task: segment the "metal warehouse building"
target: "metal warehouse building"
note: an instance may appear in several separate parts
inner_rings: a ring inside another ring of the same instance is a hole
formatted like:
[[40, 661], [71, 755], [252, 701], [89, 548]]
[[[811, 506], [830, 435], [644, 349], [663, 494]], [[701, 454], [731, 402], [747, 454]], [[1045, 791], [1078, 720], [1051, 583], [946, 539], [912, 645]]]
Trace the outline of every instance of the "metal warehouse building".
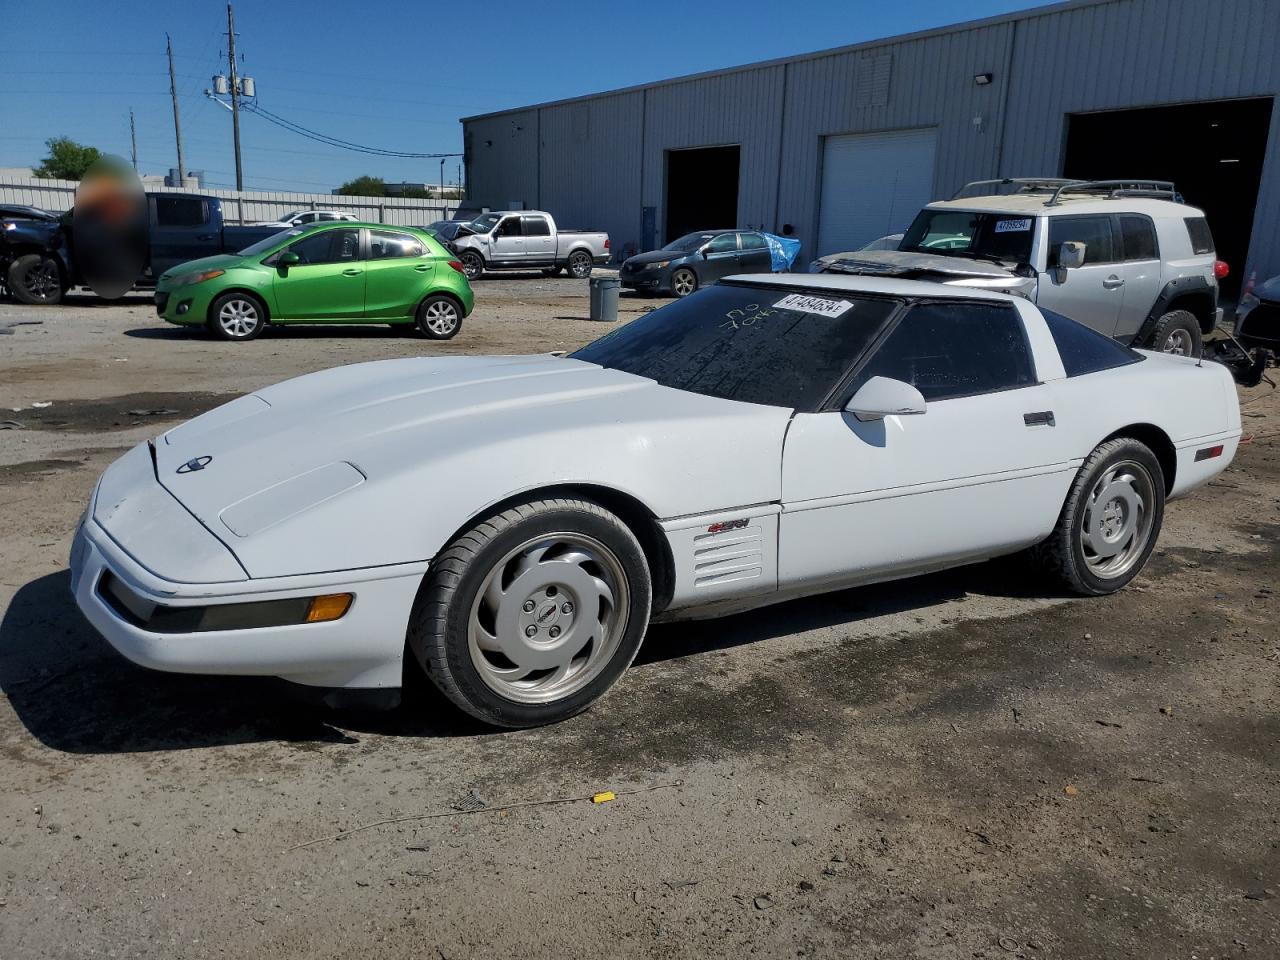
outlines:
[[690, 230], [734, 226], [793, 231], [804, 243], [802, 258], [853, 248], [906, 227], [922, 203], [948, 197], [970, 180], [1024, 176], [1172, 179], [1190, 203], [1203, 207], [1234, 277], [1280, 273], [1280, 149], [1270, 135], [1280, 83], [1280, 2], [1270, 0], [1078, 0], [956, 26], [463, 119], [470, 202], [495, 209], [513, 206], [548, 209], [565, 225], [608, 229], [616, 255], [649, 249]]

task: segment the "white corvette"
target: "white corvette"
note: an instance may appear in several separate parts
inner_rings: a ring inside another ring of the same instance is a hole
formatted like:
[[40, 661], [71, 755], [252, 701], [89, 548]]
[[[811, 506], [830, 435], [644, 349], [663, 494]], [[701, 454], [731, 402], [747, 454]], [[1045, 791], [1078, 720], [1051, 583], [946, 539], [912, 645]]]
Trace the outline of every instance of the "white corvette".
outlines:
[[1224, 366], [1136, 351], [1023, 300], [950, 286], [838, 276], [733, 278], [622, 326], [569, 357], [420, 358], [351, 365], [299, 378], [235, 400], [130, 451], [104, 472], [85, 514], [72, 551], [72, 589], [87, 619], [125, 656], [146, 667], [179, 672], [270, 675], [317, 687], [365, 691], [400, 687], [407, 650], [457, 706], [496, 726], [529, 726], [568, 717], [600, 697], [632, 662], [651, 619], [700, 616], [967, 563], [1028, 549], [1058, 581], [1085, 595], [1116, 591], [1140, 572], [1157, 540], [1166, 500], [1205, 483], [1231, 462], [1241, 432], [1234, 382]]

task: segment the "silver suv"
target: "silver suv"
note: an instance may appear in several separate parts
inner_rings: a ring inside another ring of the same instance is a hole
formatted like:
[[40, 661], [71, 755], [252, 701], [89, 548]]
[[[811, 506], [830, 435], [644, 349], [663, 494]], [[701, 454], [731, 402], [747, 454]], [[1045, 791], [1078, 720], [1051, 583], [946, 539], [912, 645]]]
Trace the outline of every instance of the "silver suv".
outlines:
[[[985, 288], [1026, 296], [1041, 308], [1060, 312], [1126, 344], [1200, 357], [1203, 337], [1219, 323], [1218, 279], [1226, 275], [1227, 265], [1215, 259], [1214, 243], [1202, 210], [1183, 204], [1172, 183], [1156, 181], [1005, 180], [970, 183], [952, 199], [929, 204], [919, 213], [895, 249], [831, 254], [813, 262], [811, 271], [890, 276]], [[1010, 190], [1002, 195], [964, 196], [978, 189]]]

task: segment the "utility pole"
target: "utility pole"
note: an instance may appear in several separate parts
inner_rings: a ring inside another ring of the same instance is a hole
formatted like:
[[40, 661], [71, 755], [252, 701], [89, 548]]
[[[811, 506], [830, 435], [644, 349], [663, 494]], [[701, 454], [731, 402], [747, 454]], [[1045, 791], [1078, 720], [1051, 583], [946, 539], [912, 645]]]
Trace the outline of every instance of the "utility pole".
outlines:
[[177, 153], [177, 163], [178, 181], [176, 185], [180, 188], [185, 185], [185, 171], [180, 128], [178, 99], [176, 93], [175, 77], [171, 42], [168, 34], [166, 32], [166, 44], [172, 105]]
[[134, 112], [130, 107], [130, 122], [131, 144], [132, 165], [136, 175], [138, 169], [136, 137], [136, 130]]
[[239, 83], [235, 55], [235, 36], [232, 4], [227, 3], [228, 31], [229, 87], [233, 122], [233, 132], [235, 159], [236, 183], [237, 192], [243, 190], [239, 116]]

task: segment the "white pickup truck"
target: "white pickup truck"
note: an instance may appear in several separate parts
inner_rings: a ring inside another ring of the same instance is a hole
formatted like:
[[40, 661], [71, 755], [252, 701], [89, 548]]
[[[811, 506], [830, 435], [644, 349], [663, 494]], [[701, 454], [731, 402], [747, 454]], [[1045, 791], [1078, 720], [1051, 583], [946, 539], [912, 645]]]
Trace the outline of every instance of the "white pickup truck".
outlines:
[[478, 279], [486, 270], [539, 270], [552, 277], [565, 268], [575, 278], [588, 278], [594, 265], [607, 263], [610, 258], [610, 242], [607, 232], [558, 229], [552, 216], [544, 211], [524, 210], [485, 213], [461, 227], [451, 244], [463, 265], [468, 280]]

